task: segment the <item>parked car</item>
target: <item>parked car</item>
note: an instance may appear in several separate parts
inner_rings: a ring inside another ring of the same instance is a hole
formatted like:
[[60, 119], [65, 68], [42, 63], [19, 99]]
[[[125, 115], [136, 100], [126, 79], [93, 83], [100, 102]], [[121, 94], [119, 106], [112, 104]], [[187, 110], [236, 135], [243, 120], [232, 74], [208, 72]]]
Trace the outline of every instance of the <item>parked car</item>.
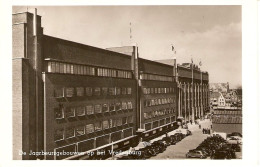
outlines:
[[181, 133], [183, 136], [187, 136], [191, 134], [191, 132], [187, 129], [177, 129], [176, 131], [177, 133]]
[[187, 158], [199, 158], [204, 159], [208, 157], [206, 155], [203, 151], [199, 150], [189, 150], [189, 151], [186, 155]]
[[227, 144], [228, 148], [229, 147], [236, 152], [241, 152], [241, 149], [239, 145], [237, 144]]
[[189, 130], [187, 130], [187, 136], [192, 135], [192, 132]]
[[195, 149], [198, 150], [200, 150], [205, 152], [206, 156], [210, 156], [212, 154], [212, 150], [208, 147], [204, 146], [199, 146]]
[[166, 149], [166, 145], [164, 143], [164, 141], [163, 143], [160, 139], [159, 141], [156, 141], [152, 143], [152, 146], [160, 148], [159, 149], [159, 153], [161, 153], [165, 151]]
[[229, 137], [231, 138], [227, 138], [227, 143], [232, 144], [240, 144], [241, 142], [242, 141], [235, 137]]
[[187, 125], [183, 125], [183, 129], [188, 129], [188, 126]]
[[162, 138], [163, 141], [165, 141], [167, 146], [171, 145], [172, 141], [172, 138], [167, 136], [167, 137]]
[[175, 135], [171, 135], [170, 137], [172, 140], [171, 139], [171, 144], [174, 145], [179, 141], [177, 140]]
[[235, 153], [230, 150], [226, 150], [225, 149], [221, 150], [217, 150], [214, 154], [213, 153], [211, 158], [214, 159], [231, 159], [235, 158]]
[[242, 138], [242, 134], [238, 132], [234, 132], [229, 135], [231, 136], [238, 136]]

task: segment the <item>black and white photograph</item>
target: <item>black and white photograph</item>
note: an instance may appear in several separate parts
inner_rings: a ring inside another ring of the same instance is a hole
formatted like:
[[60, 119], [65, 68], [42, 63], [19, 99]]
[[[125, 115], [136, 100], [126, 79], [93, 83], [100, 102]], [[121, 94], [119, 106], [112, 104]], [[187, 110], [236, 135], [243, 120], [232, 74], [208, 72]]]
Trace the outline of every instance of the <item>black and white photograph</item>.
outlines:
[[260, 68], [259, 49], [257, 41], [259, 37], [259, 13], [256, 0], [241, 0], [177, 1], [129, 1], [121, 2], [114, 0], [95, 2], [91, 0], [85, 2], [81, 1], [26, 1], [15, 0], [4, 3], [0, 0], [1, 37], [0, 46], [1, 61], [0, 70], [1, 75], [0, 118], [1, 139], [0, 146], [0, 166], [27, 166], [57, 166], [69, 167], [78, 165], [83, 166], [179, 166], [253, 166], [259, 166], [259, 132]]
[[13, 160], [107, 160], [192, 159], [242, 159], [243, 132], [242, 109], [242, 42], [241, 5], [223, 6], [219, 5], [205, 6], [179, 6], [170, 5], [166, 6], [12, 6], [12, 22], [13, 110], [12, 114], [13, 124]]

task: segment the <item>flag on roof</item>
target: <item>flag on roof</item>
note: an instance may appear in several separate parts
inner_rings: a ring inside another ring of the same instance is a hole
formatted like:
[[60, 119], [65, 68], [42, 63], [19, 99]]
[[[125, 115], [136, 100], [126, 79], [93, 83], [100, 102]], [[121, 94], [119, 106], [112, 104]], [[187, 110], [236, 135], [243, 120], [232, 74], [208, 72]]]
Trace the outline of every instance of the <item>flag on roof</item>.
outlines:
[[174, 51], [174, 46], [172, 44], [172, 51]]

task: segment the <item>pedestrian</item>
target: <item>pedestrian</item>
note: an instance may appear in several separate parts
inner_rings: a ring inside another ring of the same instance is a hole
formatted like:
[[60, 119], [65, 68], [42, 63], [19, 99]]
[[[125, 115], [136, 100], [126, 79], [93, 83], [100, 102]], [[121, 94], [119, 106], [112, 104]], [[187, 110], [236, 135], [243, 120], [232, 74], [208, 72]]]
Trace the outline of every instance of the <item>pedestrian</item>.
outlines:
[[199, 129], [201, 129], [201, 125], [199, 123]]
[[205, 129], [203, 128], [202, 132], [203, 130], [203, 134], [205, 134]]
[[212, 123], [211, 125], [211, 130], [212, 128]]

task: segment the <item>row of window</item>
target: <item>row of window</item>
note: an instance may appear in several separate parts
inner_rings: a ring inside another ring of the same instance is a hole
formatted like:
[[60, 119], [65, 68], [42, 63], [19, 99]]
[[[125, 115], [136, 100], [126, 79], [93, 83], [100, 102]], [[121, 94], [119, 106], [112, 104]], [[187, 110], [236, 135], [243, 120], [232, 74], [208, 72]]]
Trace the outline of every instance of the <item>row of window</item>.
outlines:
[[160, 126], [162, 126], [169, 123], [176, 121], [176, 117], [174, 116], [170, 117], [169, 117], [165, 119], [163, 119], [149, 123], [145, 124], [145, 129], [148, 130], [153, 129], [151, 128], [156, 128]]
[[108, 77], [127, 78], [132, 78], [132, 72], [123, 70], [119, 70], [104, 68], [93, 67], [85, 65], [80, 65], [76, 64], [66, 63], [59, 62], [49, 61], [47, 71], [51, 73], [56, 73], [71, 74], [82, 75], [101, 76]]
[[174, 88], [169, 87], [167, 88], [143, 88], [143, 93], [146, 94], [156, 94], [165, 93], [163, 94], [170, 93], [174, 93]]
[[61, 105], [57, 108], [55, 108], [55, 117], [56, 119], [71, 118], [78, 116], [92, 115], [93, 114], [100, 113], [104, 113], [116, 111], [127, 110], [132, 110], [133, 108], [132, 102], [130, 101], [126, 102], [119, 102], [108, 104], [94, 104], [96, 105], [89, 104], [85, 106], [69, 107], [65, 107], [62, 105]]
[[160, 105], [167, 104], [171, 104], [175, 103], [175, 99], [173, 98], [158, 98], [156, 99], [150, 99], [144, 100], [144, 107], [147, 107]]
[[144, 119], [150, 119], [155, 117], [169, 114], [173, 114], [175, 112], [174, 108], [167, 108], [169, 109], [164, 109], [156, 111], [152, 111], [146, 112], [144, 114]]
[[173, 82], [174, 81], [174, 77], [169, 76], [165, 76], [152, 74], [140, 74], [140, 79], [143, 80], [151, 80], [166, 81]]
[[67, 139], [72, 138], [77, 136], [81, 136], [87, 134], [91, 134], [91, 133], [107, 129], [124, 125], [131, 123], [133, 123], [133, 116], [126, 116], [128, 117], [117, 118], [100, 121], [97, 121], [93, 124], [88, 124], [75, 127], [62, 128], [60, 129], [55, 130], [54, 135], [54, 140], [57, 141], [64, 140], [65, 138]]
[[77, 88], [72, 87], [68, 87], [64, 88], [55, 88], [54, 93], [54, 97], [58, 98], [65, 97], [72, 97], [79, 96], [77, 97], [88, 96], [96, 96], [105, 95], [103, 96], [109, 95], [113, 96], [114, 95], [131, 95], [132, 93], [132, 88], [130, 87], [126, 88], [126, 87], [119, 88], [121, 87], [101, 87], [103, 88], [97, 87], [94, 88], [90, 87], [75, 87]]

